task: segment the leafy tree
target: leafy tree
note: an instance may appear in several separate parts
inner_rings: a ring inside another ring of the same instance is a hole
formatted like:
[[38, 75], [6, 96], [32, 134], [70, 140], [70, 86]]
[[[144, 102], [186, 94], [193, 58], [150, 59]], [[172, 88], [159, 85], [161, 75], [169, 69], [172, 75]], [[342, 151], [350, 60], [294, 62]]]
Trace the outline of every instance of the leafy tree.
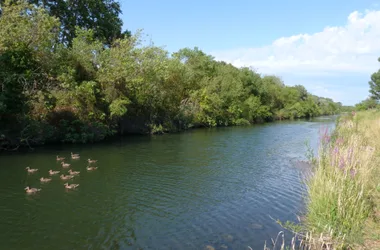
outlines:
[[25, 111], [27, 99], [27, 94], [33, 94], [35, 90], [44, 88], [47, 81], [46, 73], [51, 52], [57, 36], [56, 28], [58, 27], [58, 21], [54, 18], [49, 16], [44, 9], [38, 8], [23, 2], [17, 5], [4, 5], [3, 12], [0, 21], [0, 82], [1, 86], [0, 97], [2, 101], [2, 105], [7, 107], [6, 113], [12, 116], [23, 113]]
[[[370, 92], [372, 96], [372, 98], [377, 99], [375, 100], [380, 100], [380, 70], [378, 70], [378, 71], [372, 74], [371, 77], [371, 81], [369, 81], [370, 88]], [[379, 63], [380, 62], [380, 58], [378, 58]]]
[[355, 109], [359, 111], [364, 110], [372, 109], [377, 107], [378, 103], [377, 100], [371, 97], [370, 97], [355, 105]]
[[[45, 8], [49, 13], [51, 15], [56, 17], [60, 20], [61, 24], [60, 34], [59, 38], [62, 43], [71, 45], [76, 33], [76, 27], [79, 27], [83, 29], [93, 29], [95, 38], [106, 44], [110, 45], [115, 39], [126, 36], [130, 36], [130, 32], [126, 31], [122, 32], [122, 21], [119, 16], [121, 13], [120, 2], [113, 0], [88, 0], [84, 1], [68, 0], [29, 0], [28, 3]], [[5, 0], [0, 0], [0, 5], [4, 4]], [[16, 4], [19, 1], [8, 1]]]
[[305, 87], [301, 85], [295, 85], [294, 88], [296, 88], [298, 90], [299, 94], [299, 98], [304, 101], [307, 99], [308, 93]]

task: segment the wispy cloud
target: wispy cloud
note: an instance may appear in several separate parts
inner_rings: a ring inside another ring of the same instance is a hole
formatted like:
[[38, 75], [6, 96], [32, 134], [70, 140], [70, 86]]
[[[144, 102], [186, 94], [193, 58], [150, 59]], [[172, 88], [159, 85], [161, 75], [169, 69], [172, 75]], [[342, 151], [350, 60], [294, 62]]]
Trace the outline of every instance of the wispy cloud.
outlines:
[[286, 73], [310, 75], [351, 73], [364, 74], [368, 75], [378, 69], [377, 59], [380, 55], [380, 11], [368, 10], [363, 13], [356, 11], [348, 15], [346, 26], [326, 27], [320, 32], [312, 34], [300, 34], [287, 37], [282, 37], [276, 40], [271, 44], [267, 46], [255, 48], [239, 48], [226, 51], [215, 51], [210, 53], [218, 60], [222, 60], [233, 64], [238, 67], [245, 66], [252, 67], [256, 69], [261, 73], [277, 74]]

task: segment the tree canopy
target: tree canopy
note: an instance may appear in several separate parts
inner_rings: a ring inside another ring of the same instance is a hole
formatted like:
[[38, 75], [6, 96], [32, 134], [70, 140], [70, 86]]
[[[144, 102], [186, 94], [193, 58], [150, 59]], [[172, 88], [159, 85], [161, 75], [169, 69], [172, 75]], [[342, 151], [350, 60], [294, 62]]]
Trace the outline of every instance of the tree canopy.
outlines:
[[[380, 70], [379, 70], [371, 75], [371, 80], [369, 82], [371, 96], [373, 99], [380, 100]], [[380, 63], [380, 58], [378, 60]]]
[[365, 110], [372, 109], [377, 107], [377, 100], [371, 97], [368, 98], [355, 105], [355, 109], [359, 111]]
[[[59, 38], [60, 42], [69, 45], [71, 45], [76, 33], [76, 27], [79, 27], [83, 29], [92, 29], [95, 38], [99, 40], [105, 44], [110, 45], [115, 39], [130, 35], [129, 31], [122, 32], [122, 27], [123, 23], [119, 16], [121, 13], [120, 2], [113, 0], [88, 0], [84, 1], [70, 0], [29, 0], [28, 3], [35, 5], [33, 6], [45, 8], [50, 15], [56, 17], [60, 22], [60, 31]], [[3, 6], [9, 4], [19, 4], [23, 1], [7, 0], [0, 0], [0, 5]]]

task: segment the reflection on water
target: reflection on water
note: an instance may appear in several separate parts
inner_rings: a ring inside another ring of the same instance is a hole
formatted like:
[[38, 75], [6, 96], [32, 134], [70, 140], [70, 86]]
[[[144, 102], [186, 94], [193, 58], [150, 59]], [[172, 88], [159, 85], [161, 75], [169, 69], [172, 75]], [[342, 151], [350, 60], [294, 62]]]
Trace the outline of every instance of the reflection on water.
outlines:
[[[302, 209], [303, 186], [299, 170], [293, 166], [297, 160], [305, 160], [306, 147], [304, 142], [309, 141], [312, 147], [316, 148], [321, 126], [333, 126], [333, 120], [329, 118], [310, 121], [283, 122], [247, 127], [238, 127], [194, 130], [182, 133], [148, 137], [127, 137], [114, 143], [79, 146], [68, 146], [60, 148], [47, 147], [31, 153], [4, 155], [0, 156], [0, 237], [2, 249], [202, 249], [208, 245], [218, 249], [246, 249], [249, 245], [254, 249], [262, 249], [264, 241], [276, 236], [281, 229], [272, 219], [296, 221], [296, 216]], [[48, 176], [48, 169], [64, 171], [55, 158], [57, 154], [69, 158], [71, 152], [81, 153], [81, 160], [68, 160], [73, 170], [82, 172], [71, 182], [80, 184], [77, 190], [66, 190], [58, 176], [53, 176], [51, 183], [39, 184], [39, 178]], [[94, 171], [86, 171], [87, 158], [97, 159], [99, 168]], [[24, 189], [26, 185], [43, 189], [37, 195], [26, 195]], [[37, 174], [27, 174], [25, 166], [39, 169]]]

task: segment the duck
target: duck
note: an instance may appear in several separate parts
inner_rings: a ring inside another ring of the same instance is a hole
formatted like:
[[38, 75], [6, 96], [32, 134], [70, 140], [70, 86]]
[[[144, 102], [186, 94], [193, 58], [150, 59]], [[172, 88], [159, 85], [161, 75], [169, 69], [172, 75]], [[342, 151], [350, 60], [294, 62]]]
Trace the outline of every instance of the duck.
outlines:
[[70, 175], [79, 175], [80, 173], [80, 171], [72, 171], [71, 169], [68, 171]]
[[41, 177], [40, 180], [41, 182], [46, 183], [51, 181], [52, 179], [51, 178], [47, 178]]
[[69, 175], [62, 175], [64, 174], [60, 175], [60, 178], [63, 180], [68, 180], [73, 178], [75, 176]]
[[77, 156], [73, 155], [70, 157], [73, 159], [80, 159], [80, 156], [78, 154]]
[[78, 187], [80, 185], [78, 184], [70, 184], [70, 185], [67, 183], [64, 184], [64, 185], [66, 189], [74, 189]]
[[88, 159], [88, 163], [96, 163], [97, 161], [98, 160], [94, 160]]
[[61, 172], [59, 171], [57, 171], [49, 170], [49, 175], [55, 175]]
[[74, 157], [80, 157], [80, 155], [78, 154], [73, 154], [71, 151], [71, 155], [72, 159]]
[[56, 159], [57, 161], [61, 161], [65, 160], [65, 157], [59, 157], [57, 154]]
[[87, 169], [89, 171], [95, 170], [99, 167], [87, 166], [86, 170]]
[[62, 167], [67, 168], [65, 167], [70, 167], [71, 164], [63, 162], [61, 162]]
[[33, 173], [39, 170], [37, 169], [30, 169], [29, 165], [27, 168], [26, 166], [26, 170], [30, 173]]
[[28, 193], [36, 193], [42, 190], [40, 189], [35, 188], [31, 188], [28, 186], [25, 188], [27, 194]]

